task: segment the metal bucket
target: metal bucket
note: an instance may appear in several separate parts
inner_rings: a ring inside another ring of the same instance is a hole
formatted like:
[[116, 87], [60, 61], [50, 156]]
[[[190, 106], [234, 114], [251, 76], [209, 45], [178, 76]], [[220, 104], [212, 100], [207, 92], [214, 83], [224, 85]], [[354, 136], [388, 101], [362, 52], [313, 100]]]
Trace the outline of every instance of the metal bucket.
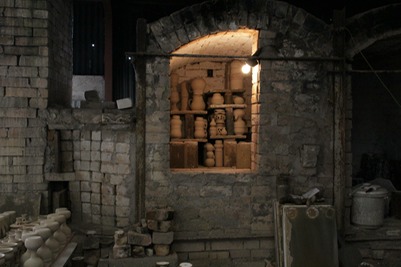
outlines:
[[388, 191], [385, 189], [377, 185], [365, 184], [354, 190], [353, 195], [352, 213], [351, 215], [352, 223], [356, 225], [368, 228], [377, 228], [383, 225], [384, 218], [386, 205], [388, 198]]

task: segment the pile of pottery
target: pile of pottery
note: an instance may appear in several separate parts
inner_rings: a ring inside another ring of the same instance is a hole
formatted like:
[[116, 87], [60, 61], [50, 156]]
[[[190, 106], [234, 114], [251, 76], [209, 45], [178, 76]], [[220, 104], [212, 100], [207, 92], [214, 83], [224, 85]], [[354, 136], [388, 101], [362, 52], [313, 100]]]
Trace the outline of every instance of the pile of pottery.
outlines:
[[71, 212], [66, 208], [59, 208], [53, 213], [46, 215], [40, 215], [37, 220], [33, 220], [25, 215], [21, 215], [21, 217], [16, 217], [16, 211], [4, 212], [0, 214], [0, 232], [1, 236], [0, 243], [0, 266], [15, 267], [13, 266], [30, 267], [46, 267], [51, 265], [72, 237], [72, 233], [66, 222], [71, 216]]

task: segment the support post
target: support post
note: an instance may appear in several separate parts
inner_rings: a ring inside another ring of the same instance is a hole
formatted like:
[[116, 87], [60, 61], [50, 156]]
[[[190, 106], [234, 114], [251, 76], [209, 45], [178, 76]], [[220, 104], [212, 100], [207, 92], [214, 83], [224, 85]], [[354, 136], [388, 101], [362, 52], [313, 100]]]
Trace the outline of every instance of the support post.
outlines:
[[[135, 196], [136, 204], [135, 221], [138, 221], [144, 217], [145, 213], [145, 186], [146, 174], [145, 170], [146, 166], [146, 138], [145, 140], [146, 129], [146, 61], [145, 57], [139, 57], [135, 59], [136, 88], [135, 92], [136, 106], [135, 104], [136, 120], [136, 147], [135, 162], [136, 166], [135, 171]], [[137, 52], [146, 52], [146, 19], [137, 19], [137, 27], [136, 46]]]
[[[334, 78], [334, 131], [333, 135], [334, 141], [334, 147], [333, 151], [334, 155], [334, 167], [333, 171], [334, 175], [333, 188], [334, 205], [337, 217], [337, 225], [340, 236], [344, 231], [345, 195], [346, 173], [345, 135], [346, 131], [345, 117], [346, 115], [346, 77], [345, 60], [338, 62], [334, 62], [334, 70], [340, 72]], [[335, 10], [333, 15], [334, 33], [333, 42], [334, 56], [344, 58], [345, 54], [345, 33], [344, 29], [345, 25], [345, 9], [341, 10]]]

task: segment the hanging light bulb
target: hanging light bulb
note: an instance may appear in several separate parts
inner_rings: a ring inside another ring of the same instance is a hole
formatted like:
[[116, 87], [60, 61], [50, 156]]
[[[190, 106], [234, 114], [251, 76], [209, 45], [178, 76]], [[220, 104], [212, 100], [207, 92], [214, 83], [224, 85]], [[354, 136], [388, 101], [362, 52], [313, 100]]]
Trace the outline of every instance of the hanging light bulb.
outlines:
[[242, 66], [242, 67], [241, 69], [244, 74], [249, 74], [251, 69], [251, 66], [246, 63]]

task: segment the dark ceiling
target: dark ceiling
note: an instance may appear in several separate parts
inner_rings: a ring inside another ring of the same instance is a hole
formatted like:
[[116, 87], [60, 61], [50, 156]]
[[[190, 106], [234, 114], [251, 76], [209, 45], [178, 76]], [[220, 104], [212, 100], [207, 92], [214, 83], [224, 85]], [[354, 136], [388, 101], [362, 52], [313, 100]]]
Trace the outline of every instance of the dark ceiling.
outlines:
[[[381, 6], [394, 3], [401, 3], [401, 0], [287, 0], [286, 2], [298, 7], [302, 8], [314, 15], [329, 23], [331, 21], [333, 10], [339, 10], [345, 8], [347, 17]], [[113, 5], [140, 11], [140, 15], [147, 20], [152, 21], [164, 16], [166, 16], [180, 9], [197, 3], [206, 2], [203, 0], [112, 0]]]

